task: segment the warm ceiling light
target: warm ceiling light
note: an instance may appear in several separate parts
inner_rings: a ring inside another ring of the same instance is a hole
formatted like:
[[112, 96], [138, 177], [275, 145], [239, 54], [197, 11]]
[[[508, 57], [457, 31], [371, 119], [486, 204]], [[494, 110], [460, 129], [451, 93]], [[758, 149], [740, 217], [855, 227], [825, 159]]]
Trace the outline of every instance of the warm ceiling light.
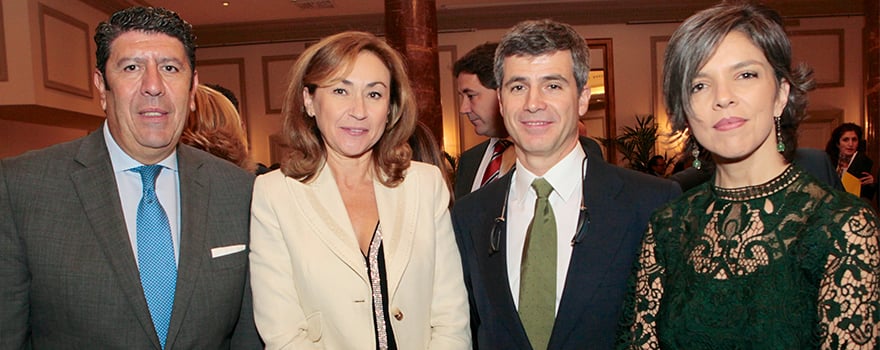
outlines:
[[224, 1], [220, 4], [222, 4], [222, 6], [227, 7], [230, 5], [230, 2], [226, 1]]

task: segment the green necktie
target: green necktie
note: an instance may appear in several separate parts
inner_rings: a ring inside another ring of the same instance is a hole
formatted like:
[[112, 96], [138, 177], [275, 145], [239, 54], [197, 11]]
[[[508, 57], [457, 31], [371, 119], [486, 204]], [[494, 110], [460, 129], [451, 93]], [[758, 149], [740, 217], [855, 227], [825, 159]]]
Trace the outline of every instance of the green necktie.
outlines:
[[548, 198], [553, 188], [544, 178], [538, 178], [533, 181], [531, 186], [535, 189], [537, 196], [534, 215], [528, 229], [522, 257], [519, 304], [519, 314], [533, 349], [546, 349], [549, 343], [555, 318], [556, 284], [556, 246], [557, 240], [556, 223], [554, 213]]

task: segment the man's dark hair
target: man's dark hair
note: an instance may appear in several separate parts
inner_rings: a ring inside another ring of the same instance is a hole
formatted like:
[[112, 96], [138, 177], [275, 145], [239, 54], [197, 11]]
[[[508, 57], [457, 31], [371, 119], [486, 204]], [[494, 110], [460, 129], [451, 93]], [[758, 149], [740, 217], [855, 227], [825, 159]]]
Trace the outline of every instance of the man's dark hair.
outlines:
[[237, 111], [240, 111], [239, 102], [234, 92], [218, 84], [205, 84], [206, 86], [219, 92], [225, 96], [233, 105]]
[[518, 23], [503, 36], [495, 55], [494, 68], [495, 77], [499, 85], [504, 84], [504, 58], [515, 56], [539, 56], [569, 50], [573, 66], [572, 72], [579, 95], [587, 85], [590, 69], [590, 61], [589, 50], [583, 37], [570, 25], [548, 19], [542, 20], [529, 20]]
[[498, 84], [495, 79], [493, 62], [495, 51], [499, 43], [491, 43], [487, 42], [476, 47], [470, 51], [464, 56], [455, 62], [453, 66], [453, 76], [457, 77], [462, 73], [467, 73], [476, 75], [483, 86], [489, 89], [497, 89]]
[[96, 67], [104, 77], [106, 86], [106, 65], [110, 55], [110, 48], [113, 41], [121, 34], [131, 31], [140, 31], [148, 33], [161, 33], [176, 38], [181, 41], [189, 59], [190, 67], [195, 75], [195, 38], [190, 24], [182, 19], [174, 12], [163, 8], [141, 7], [131, 7], [114, 13], [107, 22], [100, 23], [96, 28], [94, 39], [96, 46]]

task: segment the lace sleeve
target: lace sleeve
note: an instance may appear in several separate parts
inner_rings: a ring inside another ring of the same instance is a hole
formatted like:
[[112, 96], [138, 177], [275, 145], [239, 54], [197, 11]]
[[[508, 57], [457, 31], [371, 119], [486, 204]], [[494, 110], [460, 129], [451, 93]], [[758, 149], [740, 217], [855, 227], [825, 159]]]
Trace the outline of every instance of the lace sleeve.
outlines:
[[879, 316], [878, 306], [880, 275], [880, 252], [878, 252], [878, 235], [877, 216], [869, 209], [862, 207], [857, 210], [854, 215], [838, 219], [842, 224], [842, 233], [831, 233], [831, 247], [825, 267], [825, 272], [820, 283], [818, 306], [819, 306], [820, 334], [823, 349], [873, 349], [877, 343]]
[[618, 349], [660, 349], [656, 331], [656, 316], [659, 310], [663, 291], [663, 276], [666, 270], [657, 259], [656, 250], [656, 242], [652, 224], [650, 224], [644, 237], [640, 254], [630, 284], [630, 291], [625, 303], [621, 324], [621, 330], [618, 343]]

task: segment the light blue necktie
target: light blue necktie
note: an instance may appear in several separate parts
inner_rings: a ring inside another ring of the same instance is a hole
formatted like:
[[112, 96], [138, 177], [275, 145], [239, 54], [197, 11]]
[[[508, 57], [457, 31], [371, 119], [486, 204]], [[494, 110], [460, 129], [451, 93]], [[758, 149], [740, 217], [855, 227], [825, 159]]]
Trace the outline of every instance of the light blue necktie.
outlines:
[[137, 240], [138, 260], [141, 282], [156, 332], [164, 349], [173, 307], [177, 274], [172, 237], [168, 218], [156, 195], [155, 188], [155, 181], [162, 168], [159, 164], [132, 168], [135, 172], [140, 173], [143, 185], [143, 196], [138, 206], [137, 219]]

